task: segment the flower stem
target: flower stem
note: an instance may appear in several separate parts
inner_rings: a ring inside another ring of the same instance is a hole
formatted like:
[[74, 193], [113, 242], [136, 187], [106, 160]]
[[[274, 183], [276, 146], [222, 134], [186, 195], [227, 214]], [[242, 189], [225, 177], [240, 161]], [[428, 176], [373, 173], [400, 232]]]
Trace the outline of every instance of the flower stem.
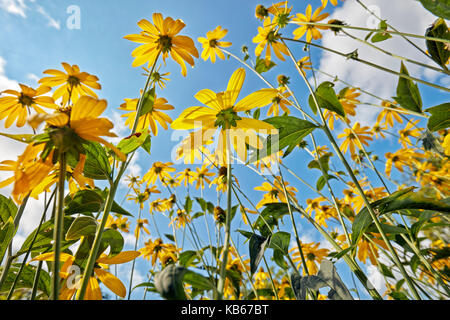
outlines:
[[333, 53], [344, 57], [348, 59], [351, 59], [367, 65], [372, 67], [398, 76], [406, 79], [414, 81], [445, 91], [450, 92], [450, 89], [418, 78], [414, 77], [383, 67], [379, 65], [359, 58], [352, 53], [348, 53], [348, 54], [329, 48], [314, 43], [310, 43], [306, 41], [293, 39], [289, 38], [280, 38], [283, 40], [297, 42], [316, 47]]
[[217, 291], [218, 295], [218, 300], [223, 299], [224, 288], [226, 277], [226, 269], [230, 244], [231, 219], [232, 201], [232, 176], [231, 172], [232, 168], [231, 163], [231, 147], [229, 139], [229, 134], [227, 133], [227, 169], [227, 207], [225, 229], [225, 239], [223, 251], [223, 258], [222, 263], [220, 269], [220, 277], [218, 283]]
[[66, 157], [65, 152], [59, 151], [59, 177], [57, 189], [56, 211], [54, 221], [54, 230], [53, 239], [54, 243], [53, 250], [54, 254], [53, 269], [52, 267], [53, 274], [51, 286], [51, 299], [58, 300], [59, 295], [60, 283], [60, 275], [59, 277], [60, 267], [61, 245], [63, 239], [64, 215], [64, 192], [65, 186], [66, 164]]
[[386, 235], [371, 205], [364, 192], [347, 161], [343, 155], [332, 134], [328, 127], [318, 102], [314, 91], [305, 76], [298, 67], [290, 49], [286, 46], [287, 49], [292, 60], [296, 66], [299, 73], [308, 87], [323, 124], [323, 129], [339, 158], [344, 165], [355, 185], [359, 193], [362, 198], [367, 209], [377, 229], [381, 235], [383, 240], [386, 244], [397, 266], [400, 270], [415, 298], [421, 301], [421, 299], [411, 279], [407, 273], [392, 245]]

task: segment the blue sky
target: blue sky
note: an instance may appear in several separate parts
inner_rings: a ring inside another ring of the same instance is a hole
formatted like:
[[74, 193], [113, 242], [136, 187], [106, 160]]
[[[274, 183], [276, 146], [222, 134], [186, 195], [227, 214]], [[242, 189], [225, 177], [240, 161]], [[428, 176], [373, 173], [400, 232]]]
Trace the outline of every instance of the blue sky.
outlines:
[[[105, 1], [0, 0], [0, 81], [0, 91], [5, 89], [2, 85], [20, 83], [36, 86], [36, 81], [46, 69], [61, 69], [61, 61], [79, 65], [81, 70], [97, 75], [102, 86], [98, 96], [108, 100], [108, 108], [106, 115], [115, 121], [116, 130], [122, 137], [127, 135], [117, 109], [125, 98], [135, 98], [145, 83], [141, 68], [132, 68], [131, 52], [137, 45], [122, 37], [140, 31], [136, 23], [143, 18], [150, 20], [153, 12], [160, 12], [165, 16], [182, 19], [187, 25], [180, 34], [191, 36], [200, 52], [202, 47], [196, 40], [219, 25], [229, 30], [225, 40], [233, 42], [230, 52], [242, 57], [240, 50], [243, 45], [249, 46], [250, 55], [254, 56], [255, 45], [252, 40], [261, 24], [254, 16], [254, 9], [259, 2], [269, 6], [272, 2], [251, 0], [209, 1], [203, 0], [183, 1], [179, 0], [151, 1], [134, 0], [130, 1], [111, 0]], [[169, 59], [161, 71], [170, 73], [167, 89], [156, 93], [166, 98], [176, 109], [167, 113], [174, 119], [185, 108], [200, 104], [193, 96], [199, 89], [208, 88], [217, 92], [225, 89], [229, 78], [235, 69], [243, 66], [231, 58], [224, 61], [220, 60], [214, 64], [197, 58], [194, 69], [188, 68], [187, 78], [182, 76], [180, 66]], [[336, 75], [349, 82], [369, 89], [382, 97], [389, 98], [395, 95], [396, 77], [364, 68], [356, 69], [346, 60], [312, 50], [312, 56], [315, 67]], [[392, 4], [388, 10], [389, 0], [372, 0], [366, 2], [379, 7], [382, 15], [407, 32], [423, 34], [425, 27], [433, 22], [433, 18], [418, 4], [411, 5], [409, 17], [405, 17], [399, 3]], [[152, 156], [140, 154], [132, 169], [142, 176], [154, 161], [171, 161], [170, 154], [177, 141], [171, 141], [172, 131], [162, 131], [152, 140]], [[346, 53], [358, 48], [361, 56], [399, 71], [399, 61], [375, 54], [356, 43], [342, 40], [328, 33], [321, 42]], [[291, 86], [302, 105], [306, 105], [308, 93], [292, 66], [274, 59], [279, 66], [263, 75], [274, 84], [277, 75], [283, 73], [291, 78]], [[365, 26], [370, 17], [350, 0], [334, 8], [328, 5], [327, 12], [360, 26]], [[319, 173], [305, 170], [306, 165], [311, 159], [306, 152], [298, 152], [290, 156], [283, 163], [314, 185]], [[257, 203], [261, 196], [252, 188], [264, 181], [248, 169], [239, 167], [235, 170], [243, 190]], [[426, 108], [448, 101], [448, 95], [419, 85]], [[386, 48], [413, 58], [423, 59], [402, 41], [386, 41]], [[240, 97], [264, 87], [264, 83], [247, 69], [247, 77]], [[448, 80], [419, 68], [407, 65], [411, 73], [430, 81], [435, 81], [444, 86], [449, 84]], [[80, 8], [80, 29], [69, 29], [66, 23], [72, 14], [66, 11], [72, 4]], [[315, 197], [314, 193], [285, 173], [291, 183], [299, 190], [298, 198], [303, 205], [307, 198]], [[373, 108], [361, 107], [356, 120], [372, 125], [376, 114]], [[394, 138], [382, 142], [370, 145], [380, 155], [399, 146]], [[303, 239], [309, 241], [321, 239], [319, 234], [306, 225], [301, 218], [299, 225]], [[319, 0], [305, 1], [292, 1], [294, 12], [304, 12], [306, 4], [310, 2], [315, 9], [320, 4]], [[306, 55], [301, 45], [292, 45], [291, 49], [298, 59]], [[138, 277], [144, 277], [149, 263], [138, 261]], [[205, 191], [210, 202], [215, 202], [215, 191]], [[291, 227], [286, 218], [282, 230], [290, 231]], [[342, 270], [345, 279], [349, 280], [348, 269], [343, 265]], [[319, 145], [325, 141], [319, 133], [317, 137]], [[370, 97], [360, 97], [362, 101], [373, 102]], [[142, 291], [137, 291], [133, 298], [141, 298]], [[343, 127], [337, 126], [334, 134], [339, 134]], [[130, 204], [126, 204], [129, 211], [137, 210]], [[127, 188], [122, 188], [119, 199], [125, 194]], [[369, 177], [378, 185], [373, 175], [368, 173]], [[242, 247], [242, 253], [248, 255], [246, 247]], [[285, 34], [291, 36], [292, 26]], [[235, 223], [234, 229], [244, 227]], [[165, 218], [160, 224], [168, 224]], [[319, 76], [319, 80], [330, 80]], [[260, 113], [265, 116], [266, 108]]]

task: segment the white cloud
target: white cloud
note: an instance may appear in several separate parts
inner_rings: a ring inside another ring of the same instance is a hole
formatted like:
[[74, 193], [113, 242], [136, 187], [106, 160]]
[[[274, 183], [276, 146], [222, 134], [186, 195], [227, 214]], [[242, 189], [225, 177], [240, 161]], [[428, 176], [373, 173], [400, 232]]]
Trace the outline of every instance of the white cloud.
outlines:
[[37, 6], [37, 12], [44, 16], [47, 20], [48, 22], [48, 26], [52, 27], [58, 30], [60, 30], [61, 27], [59, 19], [58, 21], [51, 17], [47, 11], [41, 6]]
[[[398, 80], [397, 76], [385, 72], [332, 53], [324, 51], [319, 69], [336, 76], [354, 86], [358, 86], [383, 98], [388, 99], [394, 96]], [[412, 1], [408, 5], [406, 14], [403, 1], [380, 0], [369, 0], [364, 2], [368, 6], [377, 6], [380, 10], [381, 19], [385, 19], [399, 31], [422, 35], [430, 24], [434, 21], [435, 17], [423, 8], [419, 2]], [[337, 36], [330, 32], [325, 32], [322, 41], [323, 46], [345, 53], [350, 53], [357, 49], [359, 58], [396, 71], [400, 71], [400, 60], [389, 56], [366, 45], [342, 35]], [[366, 27], [368, 22], [372, 20], [371, 15], [366, 11], [355, 1], [345, 1], [342, 6], [336, 9], [329, 19], [339, 19], [352, 26]], [[390, 52], [418, 61], [434, 65], [424, 55], [400, 37], [394, 35], [393, 38], [374, 44]], [[380, 109], [374, 107], [358, 106], [357, 120], [366, 125], [373, 124], [375, 116]], [[430, 79], [436, 79], [436, 74], [414, 64], [406, 63], [409, 73], [414, 76]], [[349, 33], [358, 37], [364, 39], [368, 32], [345, 29]], [[331, 78], [319, 74], [319, 81], [332, 80]], [[423, 41], [413, 40], [416, 44], [425, 49]], [[366, 97], [365, 102], [373, 102]]]
[[25, 3], [25, 0], [0, 0], [0, 9], [2, 9], [12, 14], [18, 15], [24, 18], [26, 18], [26, 14], [25, 12], [28, 8]]

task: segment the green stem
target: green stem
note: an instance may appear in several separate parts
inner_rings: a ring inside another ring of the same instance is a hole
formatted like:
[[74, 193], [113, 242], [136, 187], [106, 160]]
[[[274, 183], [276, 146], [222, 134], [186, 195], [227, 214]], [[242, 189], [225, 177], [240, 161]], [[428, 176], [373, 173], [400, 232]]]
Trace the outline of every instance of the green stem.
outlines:
[[[78, 296], [78, 300], [83, 300], [90, 278], [92, 274], [100, 246], [102, 235], [104, 231], [107, 220], [108, 219], [121, 178], [125, 172], [129, 162], [127, 161], [122, 163], [116, 178], [112, 183], [110, 180], [110, 189], [107, 198], [101, 222], [97, 230], [92, 247], [84, 273], [81, 287]], [[142, 102], [149, 85], [151, 76], [154, 70], [160, 54], [158, 53], [148, 77], [143, 91], [137, 105], [136, 116], [130, 136], [134, 134], [136, 131], [139, 120], [139, 115], [142, 109]]]
[[310, 22], [303, 21], [299, 23], [294, 22], [290, 22], [291, 24], [304, 25], [318, 26], [327, 27], [331, 27], [337, 29], [350, 29], [355, 30], [372, 32], [379, 33], [385, 33], [402, 36], [422, 39], [429, 40], [436, 42], [448, 43], [448, 39], [439, 38], [435, 37], [425, 36], [414, 34], [390, 30], [376, 29], [361, 27], [346, 25], [328, 24], [326, 23]]
[[229, 134], [227, 133], [227, 188], [227, 207], [225, 229], [225, 239], [223, 251], [223, 259], [221, 264], [219, 277], [217, 289], [218, 293], [218, 301], [223, 299], [224, 288], [226, 277], [226, 268], [228, 260], [228, 255], [230, 243], [231, 231], [231, 221], [232, 199], [232, 176], [231, 172], [232, 168], [231, 163], [231, 147], [230, 143]]
[[297, 65], [290, 49], [286, 46], [287, 49], [292, 60], [296, 66], [299, 73], [308, 87], [323, 124], [323, 129], [339, 158], [344, 165], [351, 178], [356, 186], [358, 192], [362, 198], [367, 209], [371, 217], [388, 248], [396, 264], [400, 270], [415, 298], [419, 300], [421, 299], [412, 281], [407, 273], [391, 243], [390, 242], [381, 226], [376, 214], [373, 209], [363, 190], [354, 174], [352, 169], [343, 155], [332, 134], [327, 125], [315, 94], [308, 81]]
[[[131, 296], [133, 277], [134, 273], [135, 263], [136, 259], [133, 259], [130, 277], [129, 283], [128, 298], [126, 299], [130, 300]], [[136, 237], [134, 247], [134, 252], [135, 250], [136, 252], [139, 239], [140, 231], [142, 230], [138, 230], [138, 233]], [[138, 222], [141, 218], [142, 209], [140, 205], [139, 209], [138, 218]], [[139, 226], [136, 227], [139, 228]]]
[[30, 254], [37, 237], [40, 231], [41, 226], [44, 222], [47, 211], [54, 196], [56, 192], [56, 189], [55, 189], [45, 206], [42, 216], [35, 234], [28, 249], [23, 260], [14, 280], [7, 297], [7, 300], [10, 300], [17, 284], [17, 283], [26, 264], [26, 262]]
[[357, 41], [365, 44], [381, 52], [394, 58], [400, 59], [400, 60], [412, 63], [438, 72], [442, 72], [448, 75], [450, 74], [449, 70], [445, 70], [431, 66], [428, 65], [405, 57], [394, 54], [375, 45], [365, 40], [359, 38], [343, 30], [342, 32], [349, 37]]
[[344, 57], [348, 59], [351, 59], [367, 65], [372, 67], [395, 75], [403, 78], [421, 83], [435, 88], [443, 91], [450, 92], [450, 88], [440, 86], [418, 78], [414, 77], [386, 68], [374, 63], [361, 59], [354, 55], [345, 53], [329, 48], [314, 43], [310, 43], [306, 41], [293, 39], [289, 38], [280, 38], [283, 40], [291, 41], [305, 44], [313, 46], [333, 53]]
[[60, 282], [60, 275], [59, 277], [60, 267], [61, 245], [63, 239], [64, 215], [64, 192], [65, 186], [66, 164], [66, 157], [64, 152], [60, 151], [59, 158], [59, 177], [57, 189], [57, 195], [56, 210], [54, 222], [54, 232], [53, 237], [54, 243], [53, 250], [54, 254], [54, 258], [52, 272], [51, 295], [51, 299], [58, 300], [59, 296]]

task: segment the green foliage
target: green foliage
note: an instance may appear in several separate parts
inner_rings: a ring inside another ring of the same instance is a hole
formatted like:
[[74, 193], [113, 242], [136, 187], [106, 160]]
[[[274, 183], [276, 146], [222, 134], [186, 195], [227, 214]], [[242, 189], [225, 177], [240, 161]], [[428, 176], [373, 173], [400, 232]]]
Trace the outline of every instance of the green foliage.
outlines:
[[262, 236], [267, 238], [271, 235], [273, 230], [275, 226], [278, 226], [278, 221], [285, 215], [289, 213], [288, 207], [286, 203], [270, 203], [266, 204], [264, 210], [260, 214], [254, 223], [253, 227], [260, 232]]
[[[285, 157], [294, 150], [295, 147], [309, 134], [318, 127], [317, 126], [308, 121], [289, 116], [279, 116], [266, 119], [264, 121], [274, 126], [279, 131], [277, 135], [269, 135], [264, 143], [264, 149], [259, 153], [264, 156], [268, 156], [280, 150], [286, 149], [283, 154], [283, 157]], [[254, 157], [249, 161], [251, 162], [255, 161]], [[276, 143], [278, 139], [278, 144]]]
[[375, 35], [372, 36], [371, 41], [371, 42], [375, 43], [377, 42], [381, 42], [391, 38], [393, 37], [388, 33], [386, 32], [382, 32], [387, 30], [387, 24], [385, 20], [381, 20], [379, 25], [379, 29], [384, 31], [377, 32]]
[[[405, 109], [420, 113], [422, 113], [422, 99], [418, 88], [416, 84], [411, 80], [403, 77], [399, 77], [397, 88], [397, 96], [393, 98]], [[402, 61], [400, 73], [404, 75], [409, 76], [407, 68]]]
[[291, 276], [291, 280], [295, 295], [298, 300], [305, 300], [306, 298], [307, 288], [316, 291], [324, 287], [329, 287], [328, 298], [331, 300], [353, 300], [353, 298], [345, 285], [342, 281], [336, 270], [333, 263], [326, 259], [321, 262], [319, 273], [315, 277], [314, 275], [302, 277], [294, 272]]
[[[334, 89], [334, 83], [327, 81], [320, 83], [315, 92], [315, 96], [316, 96], [319, 107], [323, 109], [327, 109], [336, 113], [342, 117], [345, 117], [345, 112], [343, 107], [339, 100], [339, 99]], [[316, 104], [312, 95], [310, 95], [308, 101], [312, 111], [317, 115], [317, 109]]]
[[259, 57], [256, 57], [255, 70], [259, 73], [263, 73], [268, 71], [277, 65], [272, 61], [273, 60], [267, 61]]
[[[36, 273], [36, 266], [30, 265], [29, 264], [24, 266], [19, 279], [15, 286], [15, 289], [32, 289]], [[39, 273], [39, 280], [37, 283], [37, 289], [48, 297], [50, 297], [51, 289], [51, 277], [46, 271], [41, 269]], [[0, 292], [8, 292], [13, 284], [17, 274], [22, 264], [16, 263], [12, 264], [2, 288], [0, 288]]]
[[[425, 196], [420, 192], [414, 192], [414, 186], [406, 189], [400, 190], [394, 193], [389, 196], [371, 203], [372, 209], [377, 213], [379, 218], [386, 213], [407, 209], [418, 209], [433, 210], [446, 213], [450, 213], [450, 205], [443, 201], [439, 201]], [[365, 207], [357, 214], [352, 226], [352, 243], [356, 244], [364, 232], [366, 232], [369, 227], [373, 222], [368, 209]], [[387, 232], [391, 232], [393, 234], [403, 233], [398, 227], [392, 226], [383, 226]], [[372, 232], [378, 231], [372, 228]]]
[[[445, 69], [447, 69], [446, 65], [450, 57], [450, 49], [446, 43], [435, 41], [430, 40], [426, 40], [426, 44], [428, 52], [434, 61], [439, 65]], [[437, 19], [427, 30], [425, 35], [431, 37], [437, 38], [450, 40], [450, 33], [444, 19]]]
[[431, 12], [435, 15], [442, 18], [446, 19], [450, 19], [450, 0], [419, 0], [426, 9]]
[[156, 94], [155, 93], [155, 89], [153, 86], [153, 88], [144, 93], [142, 100], [142, 106], [139, 115], [139, 117], [145, 115], [153, 110]]
[[142, 131], [144, 132], [139, 132], [132, 135], [121, 140], [117, 146], [117, 148], [125, 154], [127, 154], [131, 153], [135, 151], [140, 147], [141, 147], [149, 153], [150, 153], [151, 139], [150, 135], [148, 131]]
[[[72, 198], [70, 195], [65, 198], [65, 206], [64, 213], [67, 215], [71, 215], [80, 213], [85, 214], [93, 213], [101, 211], [106, 200], [107, 194], [107, 190], [102, 191], [98, 189], [92, 190], [88, 189], [86, 190], [79, 190]], [[118, 214], [127, 216], [131, 216], [133, 215], [124, 209], [114, 201], [114, 202], [110, 211]]]
[[90, 217], [89, 217], [82, 216], [75, 219], [69, 228], [69, 229], [66, 234], [66, 240], [76, 240], [80, 238], [85, 236], [89, 236], [95, 234], [97, 227], [97, 223], [95, 219]]
[[[26, 239], [17, 254], [22, 254], [28, 251], [32, 243], [34, 237], [36, 233], [38, 233], [31, 249], [31, 253], [41, 253], [48, 252], [52, 251], [53, 247], [53, 237], [54, 223], [52, 218], [51, 220], [44, 222], [40, 228], [36, 228]], [[63, 234], [66, 234], [75, 219], [69, 216], [65, 216], [63, 223]], [[61, 244], [62, 250], [63, 250], [71, 246], [75, 241], [63, 239]]]
[[427, 126], [430, 131], [436, 131], [445, 129], [450, 127], [450, 103], [444, 103], [437, 106], [430, 108], [429, 108], [424, 111], [431, 113], [431, 115], [429, 119], [428, 120]]

